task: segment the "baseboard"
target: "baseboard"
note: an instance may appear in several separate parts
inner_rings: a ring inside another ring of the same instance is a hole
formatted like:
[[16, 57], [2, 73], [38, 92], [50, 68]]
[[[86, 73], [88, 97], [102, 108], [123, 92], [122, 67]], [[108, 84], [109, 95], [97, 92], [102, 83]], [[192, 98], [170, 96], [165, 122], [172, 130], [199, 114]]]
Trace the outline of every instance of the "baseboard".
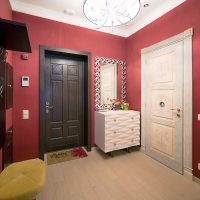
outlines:
[[91, 151], [93, 151], [97, 149], [99, 147], [95, 146], [92, 146], [91, 149]]
[[197, 183], [200, 184], [200, 179], [194, 176], [193, 175], [193, 179], [192, 180]]
[[192, 169], [190, 168], [184, 167], [184, 172], [183, 176], [192, 181], [193, 179]]
[[47, 166], [47, 153], [45, 153], [44, 156], [44, 161]]
[[145, 152], [145, 146], [141, 145], [140, 149], [144, 154]]

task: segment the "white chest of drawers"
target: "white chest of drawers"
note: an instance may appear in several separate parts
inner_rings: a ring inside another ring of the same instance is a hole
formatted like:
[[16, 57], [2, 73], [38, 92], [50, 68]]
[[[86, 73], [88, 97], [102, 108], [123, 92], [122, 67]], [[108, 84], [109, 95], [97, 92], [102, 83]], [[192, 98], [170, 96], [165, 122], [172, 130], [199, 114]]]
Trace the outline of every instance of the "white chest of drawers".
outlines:
[[128, 110], [130, 111], [119, 111], [95, 112], [95, 144], [106, 153], [109, 152], [116, 150], [130, 147], [140, 145], [140, 112], [136, 111]]

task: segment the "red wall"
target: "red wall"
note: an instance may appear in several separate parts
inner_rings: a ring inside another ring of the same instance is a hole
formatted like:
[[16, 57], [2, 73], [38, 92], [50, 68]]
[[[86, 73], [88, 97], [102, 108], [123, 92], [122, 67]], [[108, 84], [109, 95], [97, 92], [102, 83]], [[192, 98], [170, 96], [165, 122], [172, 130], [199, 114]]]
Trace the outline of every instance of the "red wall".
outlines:
[[200, 178], [200, 172], [197, 168], [197, 164], [200, 163], [200, 123], [197, 119], [197, 114], [200, 113], [200, 48], [200, 0], [188, 0], [162, 17], [150, 24], [131, 36], [127, 40], [127, 59], [128, 63], [127, 72], [127, 100], [130, 104], [133, 109], [137, 110], [141, 110], [141, 54], [140, 52], [142, 48], [147, 47], [153, 44], [175, 35], [187, 29], [192, 27], [194, 28], [193, 43], [193, 174]]
[[[69, 49], [91, 52], [92, 54], [92, 110], [94, 110], [94, 57], [97, 56], [109, 57], [119, 59], [125, 59], [126, 56], [125, 51], [125, 38], [120, 37], [95, 31], [50, 20], [49, 20], [16, 12], [13, 12], [13, 16], [14, 20], [23, 22], [27, 24], [33, 53], [31, 54], [28, 61], [21, 61], [19, 53], [13, 53], [14, 73], [14, 105], [13, 112], [14, 134], [14, 159], [15, 161], [38, 157], [39, 143], [39, 45], [45, 45]], [[30, 76], [30, 87], [24, 88], [20, 87], [20, 79], [22, 75], [26, 75]], [[30, 120], [22, 120], [22, 109], [30, 109]], [[94, 141], [94, 112], [92, 112], [92, 141]]]
[[[27, 23], [33, 52], [28, 61], [21, 61], [19, 53], [14, 53], [13, 59], [14, 67], [14, 115], [13, 119], [14, 123], [14, 161], [38, 157], [39, 139], [39, 115], [38, 111], [39, 101], [39, 44], [51, 46], [92, 52], [92, 70], [94, 65], [94, 56], [101, 56], [122, 59], [127, 58], [128, 63], [127, 72], [127, 99], [132, 109], [141, 110], [141, 58], [140, 51], [141, 49], [179, 33], [191, 27], [194, 27], [193, 48], [193, 133], [193, 161], [194, 175], [200, 178], [200, 174], [197, 168], [197, 163], [200, 162], [200, 134], [200, 126], [197, 120], [197, 113], [200, 113], [200, 104], [198, 104], [200, 97], [199, 89], [200, 81], [199, 73], [200, 57], [200, 25], [199, 21], [200, 17], [200, 1], [196, 0], [189, 0], [184, 3], [136, 33], [126, 39], [119, 37], [94, 31], [41, 18], [35, 17], [20, 13], [14, 12], [13, 15], [15, 20]], [[20, 88], [20, 79], [22, 75], [30, 75], [30, 88]], [[21, 120], [21, 115], [22, 109], [30, 109], [30, 120]], [[92, 138], [93, 140], [94, 118], [94, 114], [92, 111]], [[94, 107], [94, 93], [92, 96], [92, 110]], [[92, 89], [94, 87], [93, 70], [92, 72]]]
[[11, 6], [9, 0], [0, 0], [0, 6], [1, 4], [0, 9], [0, 18], [8, 19], [12, 19], [12, 13]]
[[[12, 15], [11, 4], [10, 6], [9, 0], [0, 0], [0, 18], [8, 19], [10, 20], [12, 19]], [[12, 109], [10, 109], [6, 111], [6, 129], [10, 127], [8, 127], [11, 123], [12, 125]], [[10, 51], [8, 55], [7, 62], [10, 62], [8, 63], [12, 64], [12, 54]], [[2, 169], [2, 149], [0, 149], [0, 172]]]

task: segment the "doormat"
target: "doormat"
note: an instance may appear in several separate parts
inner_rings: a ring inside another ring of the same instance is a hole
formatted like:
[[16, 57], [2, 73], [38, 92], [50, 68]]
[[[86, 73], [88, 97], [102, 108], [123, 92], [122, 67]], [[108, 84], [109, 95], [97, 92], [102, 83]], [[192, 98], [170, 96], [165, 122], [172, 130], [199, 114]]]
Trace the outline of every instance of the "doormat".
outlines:
[[47, 164], [49, 165], [58, 163], [66, 161], [74, 160], [80, 158], [86, 157], [88, 156], [84, 149], [81, 147], [77, 147], [77, 148], [61, 150], [59, 151], [51, 152], [47, 153]]

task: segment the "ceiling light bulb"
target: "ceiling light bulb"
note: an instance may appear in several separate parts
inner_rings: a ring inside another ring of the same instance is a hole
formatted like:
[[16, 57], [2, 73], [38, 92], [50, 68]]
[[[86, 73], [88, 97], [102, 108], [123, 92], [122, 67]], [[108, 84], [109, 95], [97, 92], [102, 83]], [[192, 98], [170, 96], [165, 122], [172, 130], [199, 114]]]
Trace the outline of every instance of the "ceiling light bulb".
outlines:
[[62, 12], [65, 14], [71, 16], [75, 14], [75, 11], [71, 9], [66, 9]]
[[143, 8], [144, 6], [145, 8], [149, 6], [149, 4], [144, 4]]

